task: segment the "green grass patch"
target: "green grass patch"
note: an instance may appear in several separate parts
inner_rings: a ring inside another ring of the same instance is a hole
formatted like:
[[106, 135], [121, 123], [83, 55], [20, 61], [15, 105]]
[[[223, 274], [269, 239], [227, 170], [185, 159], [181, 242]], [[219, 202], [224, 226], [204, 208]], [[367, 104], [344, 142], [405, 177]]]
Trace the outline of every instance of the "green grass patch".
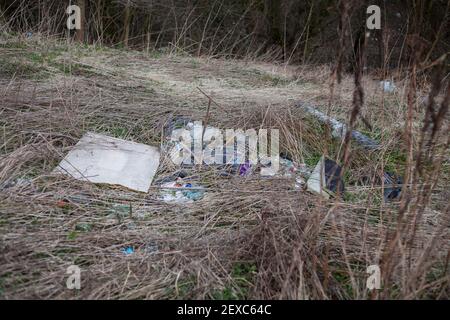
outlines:
[[76, 231], [72, 231], [67, 235], [67, 239], [73, 241], [74, 239], [75, 241], [78, 236], [78, 232]]
[[396, 149], [387, 153], [385, 159], [385, 171], [398, 173], [402, 171], [405, 167], [406, 165], [407, 157], [406, 153], [405, 153], [400, 150]]
[[36, 64], [30, 63], [25, 61], [21, 61], [16, 58], [0, 58], [0, 77], [5, 78], [10, 78], [15, 77], [25, 79], [32, 79], [41, 78], [42, 76], [41, 70], [39, 68]]
[[248, 299], [250, 294], [250, 290], [254, 280], [255, 275], [257, 272], [257, 268], [254, 263], [246, 262], [241, 262], [233, 265], [231, 272], [231, 276], [232, 280], [229, 285], [222, 289], [223, 290], [214, 291], [212, 295], [213, 299], [218, 300], [237, 300]]

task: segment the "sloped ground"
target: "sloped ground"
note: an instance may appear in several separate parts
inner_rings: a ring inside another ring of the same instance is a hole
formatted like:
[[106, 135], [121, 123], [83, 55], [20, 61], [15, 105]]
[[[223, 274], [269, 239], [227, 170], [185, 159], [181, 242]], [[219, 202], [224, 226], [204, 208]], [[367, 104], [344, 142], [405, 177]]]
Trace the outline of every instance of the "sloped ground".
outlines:
[[[371, 131], [360, 122], [358, 128], [383, 143], [383, 149], [373, 154], [354, 149], [350, 171], [345, 177], [348, 187], [344, 199], [327, 201], [304, 191], [294, 190], [294, 178], [263, 179], [258, 175], [221, 177], [214, 167], [186, 169], [188, 178], [206, 188], [206, 197], [192, 204], [168, 204], [159, 199], [161, 181], [179, 170], [165, 156], [149, 194], [134, 193], [118, 188], [89, 184], [50, 174], [52, 170], [87, 130], [153, 145], [164, 142], [163, 129], [174, 116], [203, 121], [208, 101], [198, 88], [213, 98], [209, 123], [222, 128], [278, 128], [281, 133], [281, 149], [295, 160], [313, 166], [324, 150], [332, 157], [338, 157], [340, 144], [326, 135], [326, 129], [293, 105], [298, 101], [309, 102], [345, 121], [352, 100], [352, 84], [350, 76], [337, 89], [329, 109], [329, 67], [293, 67], [247, 61], [219, 60], [153, 52], [148, 53], [69, 45], [54, 40], [4, 38], [0, 42], [0, 123], [1, 127], [0, 190], [0, 294], [3, 299], [18, 298], [301, 298], [445, 298], [448, 293], [448, 252], [449, 248], [448, 217], [448, 151], [439, 180], [431, 188], [431, 201], [418, 215], [416, 211], [407, 212], [408, 224], [399, 226], [399, 202], [386, 204], [381, 201], [381, 189], [374, 179], [382, 168], [403, 173], [406, 161], [403, 131], [406, 109], [402, 81], [394, 94], [383, 94], [375, 80], [365, 79], [366, 103], [363, 115], [373, 127]], [[385, 289], [374, 295], [366, 289], [366, 266], [378, 263], [386, 267]], [[67, 267], [74, 264], [81, 268], [81, 290], [66, 289]], [[419, 108], [413, 126], [414, 134], [419, 135], [423, 111]], [[399, 234], [401, 245], [390, 247], [390, 240]], [[132, 246], [136, 252], [127, 256], [121, 251]]]

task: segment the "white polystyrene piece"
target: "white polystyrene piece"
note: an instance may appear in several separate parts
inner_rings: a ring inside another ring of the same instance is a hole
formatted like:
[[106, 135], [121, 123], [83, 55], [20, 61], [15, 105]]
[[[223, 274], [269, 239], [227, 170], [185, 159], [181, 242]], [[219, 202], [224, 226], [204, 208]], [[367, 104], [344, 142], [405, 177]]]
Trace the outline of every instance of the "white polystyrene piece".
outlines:
[[320, 160], [311, 174], [307, 182], [307, 190], [318, 194], [326, 198], [327, 199], [329, 199], [330, 195], [325, 191], [326, 182], [325, 177], [325, 163], [323, 155]]
[[94, 133], [87, 132], [61, 162], [55, 170], [55, 172], [67, 174], [78, 180], [88, 181], [94, 183], [103, 183], [123, 186], [135, 191], [148, 192], [150, 186], [155, 175], [159, 165], [160, 155], [158, 148], [143, 144], [128, 141]]

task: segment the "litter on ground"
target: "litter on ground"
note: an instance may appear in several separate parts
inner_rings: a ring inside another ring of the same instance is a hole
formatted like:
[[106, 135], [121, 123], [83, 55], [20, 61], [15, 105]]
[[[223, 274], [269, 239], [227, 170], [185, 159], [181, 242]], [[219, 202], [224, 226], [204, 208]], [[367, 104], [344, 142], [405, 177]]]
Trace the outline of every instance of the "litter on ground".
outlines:
[[55, 172], [66, 174], [71, 176], [76, 179], [98, 183], [103, 183], [123, 186], [132, 190], [143, 192], [148, 192], [154, 176], [158, 168], [160, 159], [160, 153], [156, 147], [115, 138], [99, 134], [88, 132], [81, 139], [62, 161], [55, 170]]
[[156, 254], [159, 253], [159, 247], [157, 243], [153, 241], [152, 241], [147, 244], [146, 244], [145, 248], [145, 252], [150, 255]]
[[127, 247], [122, 249], [122, 253], [124, 253], [126, 255], [130, 255], [134, 253], [134, 249], [131, 247]]
[[28, 178], [18, 178], [16, 179], [11, 181], [7, 181], [4, 183], [0, 185], [0, 190], [2, 190], [12, 188], [23, 188], [32, 185], [32, 180]]
[[[343, 139], [346, 134], [347, 126], [339, 121], [331, 117], [312, 107], [302, 103], [296, 105], [301, 108], [322, 122], [330, 125], [332, 129], [332, 133], [333, 137]], [[360, 144], [364, 148], [372, 150], [377, 149], [380, 147], [378, 143], [360, 132], [356, 130], [352, 130], [352, 138]]]
[[342, 168], [335, 162], [322, 156], [316, 166], [307, 182], [307, 190], [318, 194], [322, 196], [327, 199], [333, 196], [338, 192], [341, 194], [344, 192], [344, 185], [342, 180], [341, 175]]
[[385, 171], [384, 176], [384, 201], [387, 202], [393, 200], [397, 198], [401, 195], [403, 179], [401, 177], [397, 177], [391, 173]]
[[[192, 165], [192, 160], [205, 164], [211, 165], [211, 163], [205, 163], [202, 155], [204, 147], [212, 143], [216, 136], [221, 134], [219, 128], [208, 126], [204, 127], [200, 121], [190, 122], [183, 126], [186, 120], [180, 121], [170, 125], [169, 125], [166, 133], [170, 136], [167, 138], [168, 142], [165, 148], [175, 153], [183, 153], [182, 166], [188, 166]], [[241, 164], [236, 160], [245, 157], [244, 150], [238, 150], [235, 140], [238, 141], [245, 141], [246, 135], [240, 132], [236, 132], [235, 137], [233, 134], [232, 138], [225, 137], [225, 143], [221, 149], [221, 153], [215, 153], [214, 158], [219, 163], [238, 166]]]
[[384, 92], [391, 93], [395, 91], [396, 87], [392, 81], [383, 80], [385, 81], [380, 81], [380, 86]]
[[174, 203], [181, 204], [192, 203], [195, 201], [201, 200], [204, 196], [205, 192], [202, 187], [194, 185], [190, 183], [185, 183], [182, 178], [178, 178], [174, 181], [162, 184], [161, 195], [160, 199], [168, 203]]
[[[76, 179], [89, 181], [95, 183], [103, 183], [123, 186], [135, 191], [148, 192], [159, 165], [160, 154], [158, 148], [89, 132], [87, 132], [61, 162], [55, 171], [59, 173], [68, 174]], [[289, 178], [294, 178], [293, 188], [300, 191], [305, 189], [318, 194], [328, 199], [338, 193], [342, 194], [345, 190], [341, 175], [342, 168], [335, 162], [324, 157], [320, 159], [312, 173], [305, 164], [298, 164], [285, 155], [280, 153], [278, 171], [273, 166], [261, 168], [261, 176]], [[183, 179], [184, 175], [174, 174], [172, 178], [169, 177], [159, 182], [161, 188], [160, 199], [167, 203], [190, 204], [202, 199], [205, 194], [204, 188], [191, 181], [186, 183]], [[384, 173], [384, 202], [396, 199], [400, 195], [402, 180], [389, 173]], [[170, 128], [172, 132], [187, 129], [194, 145], [199, 133], [219, 129], [212, 127], [203, 127], [197, 122], [190, 122], [183, 120], [182, 124], [174, 125]], [[321, 120], [331, 124], [334, 136], [342, 138], [345, 132], [345, 125], [313, 108], [301, 105], [310, 113], [316, 116]], [[256, 168], [248, 161], [241, 165], [231, 163], [231, 168], [235, 175], [243, 177], [251, 175]], [[131, 215], [131, 209], [129, 205], [114, 205], [110, 213], [120, 221], [124, 218]], [[376, 142], [353, 130], [353, 137], [367, 148], [373, 148], [377, 146]], [[223, 156], [225, 160], [227, 151], [236, 155], [235, 141], [225, 144]], [[178, 140], [171, 138], [166, 144], [179, 144]]]
[[239, 171], [239, 175], [242, 176], [246, 176], [250, 175], [252, 171], [252, 167], [250, 163], [247, 161], [246, 163], [241, 165]]

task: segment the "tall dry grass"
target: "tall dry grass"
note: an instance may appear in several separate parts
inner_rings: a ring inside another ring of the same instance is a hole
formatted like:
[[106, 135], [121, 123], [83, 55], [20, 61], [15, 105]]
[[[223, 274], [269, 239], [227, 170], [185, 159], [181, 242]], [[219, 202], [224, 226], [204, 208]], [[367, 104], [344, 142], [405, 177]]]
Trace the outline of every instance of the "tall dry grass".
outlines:
[[[88, 184], [52, 174], [52, 170], [88, 129], [154, 145], [162, 145], [164, 129], [173, 117], [204, 119], [207, 100], [204, 96], [181, 97], [146, 80], [123, 72], [119, 67], [144, 68], [152, 58], [132, 51], [107, 51], [118, 65], [87, 64], [81, 57], [99, 60], [99, 47], [85, 47], [43, 36], [31, 41], [10, 36], [1, 42], [0, 58], [9, 61], [20, 54], [35, 59], [33, 54], [58, 49], [63, 52], [58, 60], [40, 60], [42, 70], [24, 66], [9, 72], [1, 69], [0, 90], [0, 186], [0, 253], [0, 292], [3, 299], [18, 298], [169, 299], [174, 298], [347, 299], [447, 299], [449, 295], [450, 226], [448, 201], [449, 171], [448, 71], [442, 61], [434, 65], [433, 82], [428, 81], [421, 55], [417, 54], [399, 77], [397, 94], [390, 97], [383, 93], [368, 99], [369, 87], [361, 56], [352, 84], [343, 69], [331, 77], [334, 85], [332, 99], [304, 96], [332, 115], [348, 121], [349, 127], [368, 131], [361, 121], [364, 116], [373, 128], [369, 133], [380, 139], [381, 149], [371, 152], [361, 149], [347, 138], [343, 142], [332, 139], [329, 128], [306, 115], [294, 105], [250, 103], [243, 108], [236, 100], [212, 106], [209, 123], [222, 128], [278, 128], [281, 134], [281, 150], [298, 163], [307, 162], [310, 168], [325, 149], [328, 156], [344, 164], [347, 189], [342, 197], [328, 201], [304, 191], [295, 190], [293, 178], [262, 179], [256, 174], [244, 178], [233, 175], [223, 177], [222, 171], [215, 167], [183, 168], [185, 178], [202, 184], [207, 192], [205, 198], [192, 205], [167, 204], [159, 199], [160, 183], [180, 171], [164, 155], [154, 184], [148, 194], [135, 194], [122, 189]], [[200, 42], [189, 42], [195, 9], [191, 8], [182, 19], [163, 26], [176, 28], [167, 60], [177, 59], [179, 53], [191, 45], [197, 55], [228, 55], [238, 47], [233, 35], [239, 28], [227, 30], [228, 34], [203, 32]], [[382, 201], [382, 172], [393, 169], [405, 179], [401, 200], [387, 203]], [[73, 263], [82, 267], [82, 290], [70, 291], [65, 288], [66, 268]], [[382, 272], [382, 290], [369, 291], [366, 287], [366, 267], [379, 264]], [[325, 83], [329, 75], [319, 76], [316, 69], [304, 67], [297, 82]], [[212, 8], [201, 30], [208, 30], [216, 18]], [[266, 58], [280, 56], [280, 48], [266, 50]], [[120, 250], [128, 246], [135, 248], [135, 254], [126, 257]], [[23, 19], [22, 28], [35, 28], [36, 24]], [[13, 14], [18, 20], [27, 11], [19, 10]], [[420, 102], [424, 91], [429, 93], [425, 105]], [[6, 23], [1, 30], [10, 32], [11, 23]], [[24, 9], [33, 3], [20, 2]], [[339, 73], [342, 83], [334, 84]], [[165, 36], [158, 33], [157, 44]], [[102, 28], [99, 20], [94, 28]]]

